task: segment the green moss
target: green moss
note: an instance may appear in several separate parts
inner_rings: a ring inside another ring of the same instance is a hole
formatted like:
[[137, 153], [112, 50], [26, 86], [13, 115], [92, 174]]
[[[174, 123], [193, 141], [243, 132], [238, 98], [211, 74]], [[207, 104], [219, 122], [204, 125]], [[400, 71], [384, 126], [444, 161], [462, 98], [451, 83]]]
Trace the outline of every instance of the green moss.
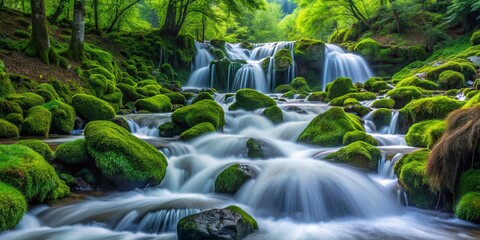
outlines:
[[[7, 73], [6, 73], [1, 70], [0, 71], [0, 86], [2, 86], [0, 89], [0, 98], [5, 97], [7, 96], [15, 93], [15, 90], [13, 86]], [[2, 61], [0, 59], [0, 68], [4, 69], [4, 66]]]
[[418, 147], [427, 148], [431, 149], [436, 142], [443, 134], [446, 128], [446, 124], [445, 121], [439, 120], [426, 120], [428, 121], [423, 121], [415, 124], [410, 127], [405, 137], [406, 143], [410, 146]]
[[23, 110], [28, 110], [33, 107], [36, 106], [42, 105], [44, 102], [44, 98], [37, 94], [29, 92], [28, 92], [17, 95], [11, 95], [6, 98], [9, 100], [16, 101], [21, 106]]
[[55, 151], [53, 161], [60, 163], [71, 165], [75, 165], [87, 163], [91, 161], [90, 155], [88, 154], [86, 142], [84, 139], [79, 139], [74, 141], [65, 143], [59, 145]]
[[289, 49], [282, 49], [278, 51], [277, 51], [275, 55], [274, 54], [275, 65], [276, 71], [284, 71], [288, 70], [288, 68], [292, 66], [293, 60], [292, 61], [292, 56]]
[[399, 82], [396, 86], [397, 87], [403, 87], [412, 86], [421, 88], [427, 90], [434, 90], [438, 89], [438, 85], [435, 83], [431, 81], [427, 80], [422, 80], [419, 78], [415, 76], [412, 76], [405, 78]]
[[223, 170], [217, 177], [215, 181], [215, 192], [219, 193], [234, 194], [240, 189], [243, 184], [253, 177], [239, 164], [234, 164]]
[[181, 134], [180, 135], [179, 139], [183, 141], [188, 141], [192, 139], [196, 138], [206, 133], [215, 132], [215, 127], [209, 122], [204, 122], [196, 125], [185, 131]]
[[46, 162], [40, 154], [29, 148], [24, 146], [15, 144], [16, 145], [0, 145], [0, 181], [8, 184], [16, 188], [22, 192], [26, 199], [32, 202], [42, 202], [46, 200], [60, 198], [66, 196], [70, 192], [66, 192], [62, 195], [53, 196], [53, 192], [58, 188], [60, 188], [63, 181], [58, 178], [53, 167]]
[[350, 131], [352, 132], [347, 132], [343, 137], [343, 145], [348, 145], [352, 143], [357, 141], [361, 141], [367, 143], [371, 145], [376, 146], [378, 145], [378, 141], [373, 137], [371, 135], [367, 134], [363, 131]]
[[120, 83], [116, 85], [118, 89], [122, 92], [123, 96], [123, 102], [125, 103], [130, 102], [134, 102], [139, 99], [146, 97], [137, 92], [135, 87], [127, 84], [121, 83]]
[[359, 168], [369, 171], [373, 171], [377, 169], [378, 161], [381, 157], [381, 152], [375, 147], [365, 142], [360, 141], [356, 141], [337, 151], [326, 156], [325, 159], [341, 163], [345, 163], [353, 166]]
[[9, 101], [4, 99], [0, 99], [0, 117], [4, 117], [9, 114], [12, 113], [17, 113], [23, 115], [23, 110], [20, 106], [18, 102], [14, 101]]
[[170, 100], [170, 98], [165, 95], [156, 95], [156, 96], [144, 99], [140, 99], [135, 102], [135, 107], [136, 105], [137, 110], [141, 110], [148, 111], [153, 113], [170, 112], [172, 111], [172, 104]]
[[458, 191], [456, 197], [460, 198], [470, 192], [480, 192], [480, 170], [478, 169], [470, 169], [462, 174], [460, 178]]
[[192, 100], [191, 104], [197, 103], [198, 102], [202, 100], [208, 99], [209, 100], [214, 100], [213, 96], [210, 93], [206, 92], [202, 92], [200, 93]]
[[334, 99], [342, 96], [349, 93], [354, 93], [356, 92], [356, 88], [352, 85], [352, 80], [348, 78], [341, 77], [336, 79], [335, 79], [330, 86], [327, 93], [327, 97], [331, 99]]
[[41, 106], [35, 106], [28, 110], [25, 118], [22, 124], [21, 134], [27, 136], [45, 136], [49, 135], [52, 118], [52, 114], [46, 109]]
[[316, 102], [322, 102], [325, 98], [327, 94], [325, 93], [327, 92], [315, 92], [311, 93], [307, 98], [307, 101]]
[[470, 40], [471, 45], [480, 45], [480, 30], [475, 32], [474, 32], [471, 37]]
[[225, 208], [228, 209], [232, 211], [241, 215], [244, 222], [249, 225], [253, 227], [254, 230], [259, 230], [258, 225], [256, 221], [252, 216], [247, 213], [242, 209], [236, 206], [232, 205]]
[[37, 86], [37, 94], [43, 97], [46, 103], [47, 102], [54, 100], [59, 100], [60, 98], [54, 87], [52, 85], [45, 83], [44, 83]]
[[17, 126], [20, 126], [22, 123], [24, 119], [22, 114], [18, 113], [9, 113], [4, 117], [4, 121], [5, 120]]
[[25, 197], [16, 189], [4, 183], [0, 182], [0, 232], [7, 231], [5, 230], [13, 229], [20, 221], [27, 210], [27, 205]]
[[257, 109], [270, 107], [276, 105], [276, 102], [271, 98], [255, 90], [251, 89], [242, 89], [238, 91], [237, 92], [235, 96], [236, 97], [236, 101], [234, 104], [230, 105], [229, 110], [234, 110], [243, 109], [248, 111], [252, 111]]
[[295, 77], [290, 84], [290, 87], [295, 90], [298, 91], [309, 92], [311, 91], [309, 87], [305, 78], [301, 77]]
[[477, 95], [479, 92], [480, 94], [480, 91], [478, 90], [474, 90], [470, 91], [465, 95], [467, 99], [470, 99]]
[[385, 90], [390, 89], [390, 88], [387, 83], [380, 78], [379, 77], [375, 77], [367, 80], [363, 86], [364, 89], [368, 91], [375, 92], [377, 93], [383, 90]]
[[471, 98], [471, 99], [467, 101], [463, 107], [464, 108], [468, 108], [476, 106], [478, 106], [480, 102], [480, 94], [476, 94], [476, 95]]
[[184, 129], [190, 128], [200, 123], [204, 122], [208, 122], [212, 124], [216, 128], [221, 128], [225, 123], [224, 112], [221, 106], [212, 100], [203, 100], [196, 103], [179, 109], [174, 112], [171, 117], [174, 124], [179, 126]]
[[342, 144], [344, 135], [348, 132], [357, 130], [364, 131], [363, 127], [360, 122], [359, 118], [353, 115], [345, 113], [343, 109], [338, 107], [334, 107], [316, 117], [315, 117], [301, 134], [297, 140], [299, 142], [323, 146], [338, 146]]
[[364, 92], [358, 93], [354, 92], [356, 93], [349, 93], [331, 100], [329, 104], [329, 105], [334, 106], [343, 106], [345, 100], [349, 98], [353, 98], [359, 101], [371, 100], [376, 99], [376, 94], [371, 92]]
[[455, 71], [449, 70], [443, 72], [439, 75], [439, 79], [438, 81], [440, 88], [445, 90], [462, 88], [465, 84], [465, 80], [464, 76], [460, 73]]
[[452, 70], [463, 74], [465, 79], [467, 80], [471, 80], [475, 74], [476, 71], [472, 64], [466, 62], [462, 62], [450, 61], [439, 66], [431, 68], [427, 73], [427, 78], [430, 80], [434, 81], [438, 81], [441, 73], [448, 70]]
[[0, 138], [14, 138], [19, 137], [19, 130], [16, 126], [9, 122], [2, 119], [0, 119]]
[[420, 89], [417, 87], [410, 86], [408, 87], [402, 87], [396, 88], [388, 92], [387, 95], [395, 101], [395, 106], [393, 107], [397, 109], [403, 107], [407, 104], [414, 99], [418, 99], [422, 97], [422, 93]]
[[158, 185], [162, 180], [165, 174], [167, 163], [165, 156], [152, 146], [130, 134], [130, 132], [110, 121], [93, 121], [88, 124], [85, 129], [85, 137], [88, 151], [95, 160], [96, 165], [105, 177], [121, 189], [129, 189], [137, 187], [144, 187], [148, 185]]
[[385, 126], [389, 126], [390, 123], [392, 118], [392, 111], [389, 109], [382, 108], [378, 109], [373, 112], [372, 119], [377, 128], [379, 128]]
[[72, 97], [72, 104], [75, 110], [77, 115], [87, 122], [98, 120], [108, 120], [116, 116], [115, 112], [111, 105], [107, 102], [94, 96], [82, 94], [78, 94]]
[[42, 106], [47, 109], [51, 112], [52, 116], [52, 121], [50, 131], [51, 134], [55, 134], [68, 135], [73, 131], [75, 120], [76, 115], [75, 114], [75, 110], [69, 105], [64, 103], [57, 100], [53, 100], [46, 103]]
[[374, 58], [379, 53], [380, 49], [380, 44], [374, 40], [370, 38], [364, 38], [355, 45], [354, 50], [364, 56], [368, 58]]
[[294, 99], [296, 94], [297, 94], [295, 90], [291, 90], [285, 93], [281, 96], [282, 98], [293, 99]]
[[444, 96], [433, 97], [420, 99], [412, 101], [403, 108], [400, 111], [401, 116], [405, 118], [407, 126], [426, 120], [433, 119], [444, 119], [451, 112], [461, 107], [462, 107], [463, 103], [454, 99]]
[[285, 93], [291, 90], [293, 90], [293, 88], [289, 85], [279, 85], [275, 88], [274, 93]]
[[277, 106], [272, 106], [267, 108], [262, 112], [262, 116], [263, 115], [273, 122], [273, 123], [278, 124], [283, 122], [283, 113], [281, 109]]
[[382, 108], [393, 109], [394, 105], [395, 105], [395, 101], [393, 99], [389, 98], [384, 98], [376, 100], [372, 103], [372, 107], [375, 108]]
[[186, 103], [186, 100], [185, 96], [178, 92], [173, 92], [169, 93], [165, 93], [164, 95], [168, 97], [170, 100], [172, 104], [182, 104], [182, 105]]
[[464, 220], [469, 221], [476, 223], [480, 223], [480, 192], [470, 192], [463, 196], [455, 208], [455, 216], [459, 218]]
[[158, 127], [159, 131], [159, 136], [162, 137], [173, 137], [181, 133], [181, 130], [171, 122], [168, 122], [163, 124]]
[[343, 104], [344, 106], [353, 105], [360, 104], [358, 100], [354, 98], [348, 98], [344, 100]]
[[29, 140], [22, 140], [16, 143], [17, 144], [22, 145], [28, 147], [36, 152], [42, 156], [45, 160], [50, 161], [53, 159], [53, 152], [49, 145], [39, 140], [33, 139]]

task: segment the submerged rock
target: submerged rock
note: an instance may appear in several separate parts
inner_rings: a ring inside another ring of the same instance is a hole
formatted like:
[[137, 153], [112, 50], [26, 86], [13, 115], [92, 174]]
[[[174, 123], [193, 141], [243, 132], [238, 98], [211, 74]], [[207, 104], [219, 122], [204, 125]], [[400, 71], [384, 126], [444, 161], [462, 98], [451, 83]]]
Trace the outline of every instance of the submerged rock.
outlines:
[[265, 109], [262, 113], [262, 115], [263, 115], [269, 119], [271, 121], [276, 124], [282, 123], [283, 121], [283, 113], [281, 109], [277, 106], [272, 106], [270, 107]]
[[178, 240], [233, 240], [231, 239], [239, 240], [252, 233], [258, 230], [258, 226], [255, 220], [247, 213], [240, 208], [235, 206], [230, 206], [223, 209], [212, 209], [196, 214], [188, 216], [180, 220], [177, 226]]

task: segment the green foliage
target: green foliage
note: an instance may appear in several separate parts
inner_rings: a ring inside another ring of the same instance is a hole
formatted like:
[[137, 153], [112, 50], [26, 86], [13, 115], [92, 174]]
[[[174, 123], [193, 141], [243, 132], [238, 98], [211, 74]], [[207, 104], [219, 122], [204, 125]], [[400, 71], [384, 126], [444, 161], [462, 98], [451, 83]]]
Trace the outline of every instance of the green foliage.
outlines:
[[368, 143], [361, 141], [356, 141], [337, 151], [326, 156], [325, 159], [341, 163], [345, 163], [368, 171], [372, 171], [377, 170], [378, 161], [381, 157], [381, 152], [377, 148], [373, 146]]
[[179, 126], [184, 129], [190, 128], [200, 123], [207, 122], [211, 123], [215, 128], [221, 128], [225, 123], [224, 112], [221, 106], [212, 100], [203, 100], [196, 103], [179, 109], [174, 112], [171, 117], [173, 123]]
[[70, 165], [75, 165], [87, 163], [91, 161], [90, 155], [88, 154], [86, 142], [84, 139], [78, 139], [74, 141], [61, 144], [56, 148], [54, 155], [53, 161], [59, 163]]
[[0, 230], [1, 232], [12, 229], [18, 224], [23, 217], [24, 213], [27, 211], [27, 205], [25, 197], [16, 189], [12, 187], [7, 184], [0, 182]]
[[422, 80], [419, 78], [415, 76], [411, 76], [401, 80], [401, 81], [397, 83], [396, 87], [402, 87], [413, 86], [421, 88], [427, 90], [434, 90], [438, 89], [438, 85], [435, 83], [431, 81], [427, 80]]
[[0, 119], [0, 138], [14, 138], [19, 137], [19, 129], [14, 125], [6, 120]]
[[81, 117], [84, 120], [88, 122], [96, 120], [108, 120], [116, 116], [115, 112], [111, 105], [105, 101], [95, 97], [95, 96], [83, 94], [78, 94], [72, 97], [72, 104], [75, 110], [77, 115]]
[[334, 99], [342, 96], [349, 93], [353, 93], [357, 92], [355, 87], [354, 87], [351, 79], [342, 77], [339, 77], [333, 81], [329, 89], [328, 88], [327, 97], [330, 99]]
[[88, 151], [95, 160], [96, 165], [105, 177], [112, 182], [119, 188], [124, 189], [131, 189], [137, 187], [144, 187], [148, 185], [156, 185], [161, 182], [165, 174], [167, 163], [165, 156], [152, 146], [146, 142], [133, 136], [130, 132], [110, 121], [93, 121], [88, 124], [85, 129], [85, 137]]
[[41, 106], [36, 106], [31, 108], [27, 111], [25, 119], [22, 123], [22, 127], [21, 131], [22, 135], [29, 136], [47, 136], [49, 133], [52, 120], [52, 114], [46, 109]]
[[466, 194], [460, 199], [460, 200], [455, 208], [455, 216], [459, 218], [464, 220], [469, 221], [476, 223], [480, 223], [480, 192], [471, 192]]
[[405, 137], [406, 143], [410, 146], [425, 148], [431, 149], [438, 139], [442, 136], [446, 129], [446, 125], [445, 121], [441, 120], [427, 120], [412, 125], [409, 129]]
[[389, 98], [384, 98], [376, 100], [372, 103], [372, 107], [375, 108], [383, 108], [392, 109], [394, 107], [395, 103], [395, 101], [393, 99]]
[[234, 164], [225, 169], [216, 177], [215, 184], [215, 192], [219, 193], [234, 194], [240, 189], [243, 184], [253, 177], [245, 170], [244, 170], [240, 164]]
[[243, 109], [248, 111], [252, 111], [257, 109], [269, 107], [276, 105], [276, 102], [271, 98], [255, 90], [251, 89], [242, 89], [236, 92], [236, 101], [234, 104], [230, 105], [229, 110], [234, 110]]
[[213, 124], [209, 122], [203, 122], [194, 126], [180, 134], [179, 139], [183, 141], [188, 141], [192, 139], [196, 138], [206, 133], [213, 132], [215, 132], [215, 126], [211, 125]]
[[322, 146], [340, 146], [343, 142], [343, 136], [348, 132], [357, 130], [364, 131], [359, 118], [353, 115], [345, 113], [343, 109], [338, 107], [334, 107], [319, 115], [313, 119], [301, 134], [297, 140], [299, 142]]
[[28, 39], [32, 38], [31, 37], [30, 33], [26, 31], [20, 30], [15, 30], [14, 35], [15, 36], [19, 38]]
[[267, 108], [262, 112], [262, 116], [263, 115], [269, 119], [271, 121], [276, 124], [278, 124], [283, 122], [283, 113], [281, 109], [277, 106], [272, 106]]
[[471, 45], [475, 46], [476, 45], [480, 45], [480, 30], [475, 32], [474, 32], [471, 37], [470, 40]]
[[442, 119], [446, 118], [449, 113], [463, 106], [463, 103], [451, 98], [444, 96], [433, 97], [420, 99], [412, 101], [400, 110], [400, 115], [404, 117], [406, 121], [408, 126], [412, 124], [420, 122], [425, 120], [436, 119]]
[[475, 0], [452, 0], [451, 4], [448, 7], [446, 15], [446, 23], [452, 26], [462, 25], [471, 28], [475, 26], [479, 23], [478, 14], [480, 10], [480, 3]]
[[449, 70], [443, 72], [439, 75], [439, 79], [438, 81], [440, 88], [445, 90], [462, 88], [465, 84], [465, 80], [464, 76], [460, 73], [455, 71]]
[[170, 112], [172, 111], [172, 105], [171, 101], [169, 97], [165, 95], [157, 95], [152, 97], [144, 99], [140, 99], [135, 102], [135, 106], [137, 110], [141, 110], [148, 111], [153, 113]]
[[22, 145], [28, 147], [36, 152], [42, 156], [46, 161], [50, 162], [53, 158], [53, 152], [49, 145], [39, 140], [33, 139], [29, 140], [22, 140], [17, 142], [16, 144]]
[[388, 96], [395, 101], [395, 106], [393, 107], [397, 109], [403, 107], [408, 104], [408, 103], [414, 99], [418, 99], [422, 97], [422, 93], [420, 89], [417, 87], [410, 86], [408, 87], [402, 87], [396, 88], [388, 92], [387, 95]]
[[371, 145], [376, 146], [378, 145], [378, 141], [373, 137], [371, 135], [367, 134], [363, 131], [350, 131], [352, 132], [347, 132], [343, 137], [343, 145], [348, 145], [357, 141], [361, 141], [367, 143]]
[[74, 127], [76, 114], [74, 108], [69, 105], [64, 103], [57, 100], [53, 100], [42, 105], [52, 113], [52, 119], [50, 131], [51, 134], [55, 134], [68, 135], [72, 132]]
[[470, 192], [480, 192], [480, 170], [478, 169], [470, 169], [462, 174], [460, 178], [458, 192], [456, 196], [460, 198]]

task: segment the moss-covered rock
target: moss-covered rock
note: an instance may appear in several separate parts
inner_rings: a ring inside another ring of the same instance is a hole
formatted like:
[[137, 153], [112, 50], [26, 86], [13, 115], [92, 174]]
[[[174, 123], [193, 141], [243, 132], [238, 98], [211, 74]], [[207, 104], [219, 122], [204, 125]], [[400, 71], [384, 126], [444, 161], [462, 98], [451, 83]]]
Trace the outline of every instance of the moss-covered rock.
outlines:
[[346, 133], [343, 138], [343, 145], [348, 145], [352, 143], [357, 141], [361, 141], [369, 144], [374, 146], [378, 146], [378, 142], [375, 138], [368, 134], [367, 134], [363, 131], [352, 131]]
[[343, 141], [343, 136], [348, 132], [357, 130], [364, 131], [364, 129], [359, 118], [353, 115], [345, 113], [343, 109], [338, 107], [334, 107], [316, 117], [315, 117], [301, 134], [297, 140], [299, 142], [323, 146], [340, 146]]
[[344, 100], [343, 104], [344, 106], [355, 105], [360, 104], [358, 100], [354, 98], [348, 98]]
[[377, 169], [378, 161], [381, 157], [381, 152], [375, 147], [365, 142], [360, 141], [356, 141], [337, 151], [326, 156], [325, 159], [335, 162], [348, 164], [355, 167], [369, 171], [373, 171]]
[[427, 149], [421, 149], [408, 154], [403, 155], [397, 162], [395, 165], [394, 170], [396, 174], [399, 178], [399, 182], [404, 188], [408, 194], [408, 199], [411, 205], [421, 208], [433, 209], [437, 202], [436, 194], [431, 192], [429, 186], [429, 178], [426, 172], [426, 164], [430, 151]]
[[76, 114], [75, 116], [75, 110], [69, 105], [64, 103], [57, 100], [53, 100], [42, 105], [42, 106], [49, 110], [52, 114], [52, 119], [50, 131], [51, 134], [55, 134], [68, 135], [72, 133], [74, 126]]
[[364, 56], [370, 59], [376, 57], [380, 50], [380, 44], [376, 41], [370, 38], [364, 38], [355, 45], [354, 50]]
[[444, 96], [437, 96], [435, 97], [425, 98], [412, 101], [400, 110], [400, 115], [406, 120], [407, 126], [426, 120], [435, 119], [442, 119], [446, 118], [449, 113], [463, 106], [463, 103], [454, 99]]
[[477, 94], [467, 101], [462, 108], [470, 108], [476, 106], [478, 106], [480, 102], [480, 93], [478, 94]]
[[7, 96], [15, 93], [15, 90], [12, 84], [8, 74], [5, 72], [5, 68], [4, 64], [0, 59], [0, 86], [2, 86], [0, 89], [0, 98], [5, 97]]
[[34, 202], [42, 202], [46, 200], [61, 198], [69, 194], [69, 189], [64, 189], [65, 183], [59, 179], [52, 166], [48, 164], [42, 156], [33, 150], [25, 146], [16, 144], [12, 145], [0, 145], [0, 181], [8, 184], [20, 190], [27, 200]]
[[221, 106], [215, 102], [211, 100], [203, 100], [196, 103], [179, 109], [174, 112], [171, 117], [172, 118], [172, 122], [184, 130], [192, 127], [200, 123], [207, 122], [211, 123], [216, 129], [222, 128], [225, 123], [225, 119], [224, 112]]
[[356, 93], [349, 93], [331, 100], [329, 103], [329, 105], [334, 106], [343, 106], [345, 100], [349, 98], [353, 98], [359, 101], [371, 100], [376, 99], [376, 94], [371, 92], [364, 92], [358, 93], [354, 92]]
[[307, 98], [307, 101], [314, 102], [324, 102], [322, 101], [326, 98], [327, 94], [326, 92], [315, 92], [311, 93]]
[[372, 103], [372, 107], [375, 108], [382, 108], [393, 109], [393, 108], [395, 105], [395, 101], [393, 99], [389, 98], [384, 98], [376, 100]]
[[462, 74], [466, 80], [473, 80], [473, 76], [474, 76], [476, 72], [475, 68], [471, 63], [463, 62], [450, 61], [435, 67], [431, 68], [427, 73], [427, 79], [434, 81], [438, 81], [439, 79], [440, 74], [444, 72], [444, 71], [451, 70], [462, 73]]
[[327, 93], [327, 97], [330, 99], [334, 99], [342, 96], [349, 93], [353, 93], [357, 92], [355, 87], [354, 87], [351, 79], [343, 77], [339, 77], [332, 82], [329, 88]]
[[274, 93], [285, 93], [291, 90], [293, 90], [293, 88], [289, 85], [279, 85], [275, 88]]
[[473, 169], [473, 168], [463, 173], [460, 178], [458, 191], [456, 196], [459, 198], [469, 193], [470, 192], [480, 192], [480, 170], [478, 169]]
[[397, 83], [396, 87], [401, 88], [399, 87], [404, 87], [411, 86], [418, 87], [427, 90], [436, 90], [438, 89], [438, 85], [435, 83], [431, 81], [427, 80], [422, 80], [416, 76], [411, 76], [401, 80], [401, 81]]
[[20, 126], [22, 123], [24, 119], [22, 114], [18, 113], [9, 113], [4, 117], [4, 121], [5, 120], [17, 126]]
[[236, 97], [236, 101], [234, 104], [230, 105], [229, 110], [234, 110], [243, 109], [248, 111], [252, 111], [257, 109], [270, 107], [276, 105], [276, 102], [271, 98], [255, 90], [251, 89], [242, 89], [238, 91], [237, 92], [235, 96]]
[[263, 115], [273, 122], [273, 123], [278, 124], [283, 122], [283, 113], [281, 109], [277, 106], [272, 106], [267, 108], [262, 112], [262, 116]]
[[16, 101], [21, 106], [23, 110], [28, 110], [33, 107], [36, 106], [42, 105], [45, 101], [43, 97], [37, 94], [29, 92], [28, 92], [20, 94], [10, 95], [6, 98], [9, 100]]
[[19, 223], [27, 209], [27, 205], [25, 197], [16, 189], [4, 183], [0, 182], [0, 232], [12, 229]]
[[214, 100], [213, 96], [210, 93], [206, 92], [202, 92], [200, 93], [192, 100], [191, 104], [197, 103], [198, 102], [202, 100], [208, 99], [209, 100]]
[[293, 99], [295, 98], [296, 94], [297, 94], [295, 90], [291, 90], [285, 93], [281, 96], [282, 98]]
[[289, 49], [284, 49], [277, 51], [274, 57], [276, 71], [284, 71], [288, 70], [288, 68], [292, 66], [293, 60], [292, 61], [292, 56]]
[[410, 86], [408, 87], [402, 87], [396, 88], [388, 92], [387, 95], [388, 96], [395, 101], [395, 105], [394, 108], [398, 109], [403, 107], [407, 104], [414, 99], [418, 99], [422, 97], [422, 93], [420, 89], [417, 87]]
[[476, 223], [480, 223], [480, 192], [472, 192], [465, 194], [460, 200], [455, 208], [455, 216], [461, 219], [472, 222]]
[[445, 90], [462, 88], [465, 84], [465, 80], [463, 75], [460, 73], [455, 71], [449, 70], [442, 72], [439, 76], [438, 82], [441, 89]]
[[110, 121], [93, 121], [88, 124], [85, 129], [85, 138], [87, 145], [88, 152], [95, 160], [96, 165], [105, 177], [116, 185], [119, 189], [131, 189], [137, 187], [144, 187], [148, 185], [156, 185], [161, 182], [165, 174], [167, 163], [165, 156], [152, 146], [130, 134], [130, 132]]
[[19, 137], [19, 130], [16, 126], [9, 122], [2, 119], [0, 119], [0, 138], [14, 138]]
[[46, 136], [49, 134], [52, 118], [52, 113], [45, 108], [41, 106], [35, 106], [28, 110], [26, 114], [26, 117], [22, 123], [21, 134], [27, 136]]
[[44, 83], [37, 86], [37, 91], [36, 93], [44, 98], [45, 102], [48, 102], [54, 100], [59, 100], [60, 98], [54, 87], [52, 85], [45, 83]]
[[476, 45], [480, 45], [480, 30], [475, 32], [474, 32], [471, 37], [470, 40], [471, 45], [475, 46]]
[[109, 120], [116, 116], [115, 112], [111, 105], [107, 102], [103, 100], [91, 95], [82, 94], [78, 94], [72, 97], [72, 104], [75, 110], [77, 115], [87, 122], [98, 120]]
[[118, 125], [119, 126], [120, 126], [130, 132], [131, 132], [131, 131], [130, 127], [126, 118], [124, 117], [123, 117], [118, 116], [113, 118], [109, 121], [111, 121]]
[[53, 152], [49, 145], [39, 140], [33, 139], [29, 139], [31, 140], [22, 140], [17, 142], [17, 144], [22, 145], [28, 147], [36, 152], [42, 156], [45, 160], [50, 161], [53, 159]]
[[372, 115], [372, 119], [377, 128], [380, 128], [385, 126], [389, 126], [390, 123], [392, 118], [392, 111], [388, 109], [382, 108], [375, 110]]
[[135, 105], [138, 111], [142, 110], [154, 113], [169, 112], [173, 111], [172, 110], [172, 104], [170, 100], [171, 99], [164, 95], [157, 95], [152, 97], [144, 99], [140, 99], [135, 102]]
[[180, 135], [179, 139], [183, 141], [187, 141], [193, 139], [202, 135], [206, 133], [215, 132], [216, 128], [209, 122], [203, 122], [196, 125], [185, 131], [181, 134]]
[[173, 137], [179, 134], [181, 134], [181, 130], [176, 127], [174, 123], [170, 122], [168, 122], [163, 124], [158, 127], [159, 131], [159, 136], [162, 137]]
[[23, 110], [18, 102], [14, 101], [4, 100], [6, 99], [0, 99], [0, 118], [4, 118], [7, 115], [11, 113], [17, 113], [22, 115], [23, 117]]
[[308, 85], [306, 79], [302, 77], [295, 77], [290, 84], [290, 87], [295, 90], [298, 91], [306, 92], [310, 92], [311, 90]]
[[219, 193], [234, 194], [239, 190], [244, 183], [251, 179], [255, 177], [255, 175], [250, 167], [246, 165], [234, 164], [225, 169], [216, 177], [215, 184], [215, 192]]
[[169, 92], [171, 93], [166, 93], [163, 95], [167, 96], [170, 100], [172, 104], [180, 104], [184, 105], [186, 103], [186, 99], [185, 96], [178, 92]]
[[423, 121], [412, 125], [409, 129], [405, 137], [406, 143], [410, 146], [425, 148], [431, 149], [437, 140], [441, 137], [445, 130], [446, 126], [445, 121], [439, 120], [426, 120], [428, 121]]
[[81, 165], [92, 161], [92, 159], [88, 153], [86, 142], [84, 139], [79, 139], [74, 141], [61, 144], [56, 148], [54, 155], [53, 161], [57, 163], [65, 164], [70, 165]]
[[371, 92], [375, 92], [377, 93], [381, 91], [386, 90], [392, 88], [388, 85], [389, 84], [381, 79], [382, 78], [375, 77], [367, 80], [363, 86], [364, 89]]

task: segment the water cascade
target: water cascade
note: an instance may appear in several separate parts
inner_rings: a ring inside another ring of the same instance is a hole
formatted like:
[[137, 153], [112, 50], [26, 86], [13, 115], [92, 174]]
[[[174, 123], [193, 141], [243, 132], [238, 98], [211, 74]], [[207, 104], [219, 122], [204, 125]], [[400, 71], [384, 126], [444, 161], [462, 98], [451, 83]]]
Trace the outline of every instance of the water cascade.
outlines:
[[359, 82], [363, 83], [369, 78], [373, 77], [373, 74], [369, 67], [367, 63], [361, 56], [351, 53], [345, 52], [341, 47], [334, 45], [330, 44], [326, 44], [325, 55], [325, 59], [324, 70], [323, 75], [322, 86], [325, 90], [325, 85], [339, 77], [346, 77], [351, 78], [354, 83]]

